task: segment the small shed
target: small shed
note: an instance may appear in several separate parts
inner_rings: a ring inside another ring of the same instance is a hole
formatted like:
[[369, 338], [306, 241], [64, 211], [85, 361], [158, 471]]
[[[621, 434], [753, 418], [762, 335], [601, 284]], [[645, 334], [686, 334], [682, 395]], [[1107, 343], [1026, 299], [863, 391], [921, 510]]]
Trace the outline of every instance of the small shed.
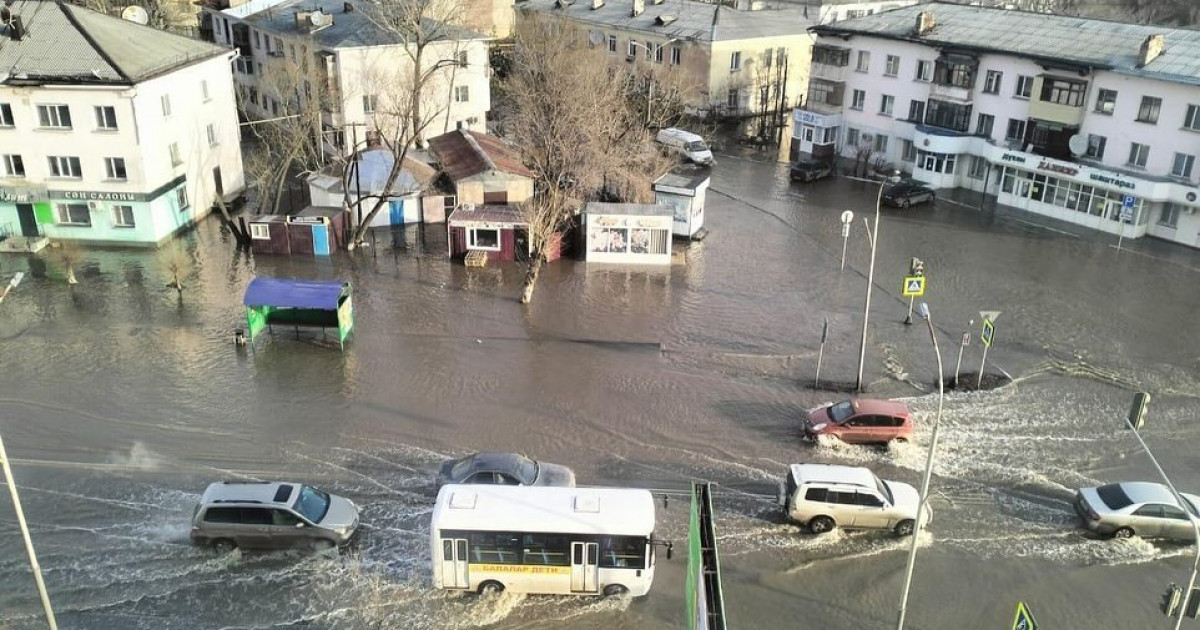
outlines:
[[[434, 209], [422, 202], [433, 183], [436, 173], [430, 166], [406, 156], [402, 168], [392, 186], [385, 205], [368, 224], [370, 228], [429, 222], [445, 221], [445, 213], [436, 211], [441, 209], [441, 198]], [[372, 149], [360, 153], [358, 159], [352, 163], [347, 176], [351, 211], [350, 222], [355, 225], [358, 220], [358, 199], [363, 198], [361, 212], [365, 219], [382, 193], [395, 161], [394, 153], [385, 149]], [[346, 200], [342, 180], [343, 172], [340, 166], [332, 165], [320, 171], [310, 174], [307, 179], [313, 206], [342, 207]]]
[[429, 148], [440, 166], [441, 171], [454, 191], [458, 205], [475, 204], [494, 204], [501, 205], [514, 204], [529, 199], [533, 193], [533, 172], [524, 166], [520, 151], [516, 146], [498, 137], [466, 130], [457, 130], [429, 139]]
[[287, 216], [288, 236], [291, 254], [304, 254], [322, 256], [327, 256], [336, 251], [345, 250], [347, 241], [348, 213], [343, 207], [330, 207], [308, 206], [296, 214]]
[[711, 168], [692, 165], [680, 165], [652, 182], [656, 203], [672, 206], [673, 212], [673, 234], [678, 237], [698, 240], [704, 237], [704, 211], [706, 194], [711, 178]]
[[250, 218], [249, 225], [251, 240], [251, 249], [254, 254], [289, 254], [291, 250], [288, 235], [287, 217], [282, 215], [258, 215]]
[[265, 330], [272, 333], [277, 326], [295, 330], [298, 336], [300, 328], [319, 328], [325, 334], [326, 329], [335, 328], [338, 332], [339, 346], [344, 349], [344, 342], [353, 330], [354, 320], [350, 283], [339, 281], [317, 281], [277, 278], [254, 278], [246, 289], [243, 300], [246, 310], [248, 336], [251, 343], [257, 335]]
[[509, 262], [528, 259], [530, 248], [528, 237], [528, 226], [515, 206], [501, 205], [476, 206], [468, 203], [455, 209], [447, 220], [450, 259], [460, 259], [475, 251], [485, 252], [487, 262]]
[[584, 207], [585, 245], [585, 260], [589, 262], [612, 263], [657, 264], [671, 265], [671, 249], [673, 208], [665, 204], [642, 204], [590, 202]]

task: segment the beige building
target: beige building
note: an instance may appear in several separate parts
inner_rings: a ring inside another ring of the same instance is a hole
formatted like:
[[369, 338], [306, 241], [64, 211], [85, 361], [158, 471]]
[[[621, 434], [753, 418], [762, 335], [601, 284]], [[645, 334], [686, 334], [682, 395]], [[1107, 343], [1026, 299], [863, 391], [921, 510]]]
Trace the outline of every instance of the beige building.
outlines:
[[514, 204], [529, 199], [533, 193], [533, 174], [522, 162], [519, 150], [513, 145], [498, 137], [465, 130], [458, 130], [430, 139], [429, 144], [439, 169], [449, 181], [454, 190], [457, 205]]
[[742, 8], [683, 0], [660, 1], [628, 0], [526, 0], [517, 4], [517, 19], [533, 14], [577, 24], [592, 45], [604, 49], [615, 65], [638, 64], [649, 74], [676, 73], [688, 91], [690, 104], [701, 112], [741, 117], [776, 112], [794, 106], [806, 92], [811, 49], [814, 39], [806, 30], [819, 22], [817, 10], [759, 8], [759, 3]]

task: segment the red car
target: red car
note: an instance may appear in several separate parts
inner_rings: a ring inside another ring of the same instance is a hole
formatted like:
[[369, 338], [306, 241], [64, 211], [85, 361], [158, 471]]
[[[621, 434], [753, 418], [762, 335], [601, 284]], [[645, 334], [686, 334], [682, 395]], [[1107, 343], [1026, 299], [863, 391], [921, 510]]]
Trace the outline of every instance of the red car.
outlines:
[[811, 410], [804, 422], [804, 430], [806, 438], [814, 440], [819, 436], [832, 436], [848, 443], [869, 443], [886, 444], [892, 442], [910, 442], [914, 440], [914, 428], [909, 408], [906, 403], [887, 400], [863, 399], [854, 399]]

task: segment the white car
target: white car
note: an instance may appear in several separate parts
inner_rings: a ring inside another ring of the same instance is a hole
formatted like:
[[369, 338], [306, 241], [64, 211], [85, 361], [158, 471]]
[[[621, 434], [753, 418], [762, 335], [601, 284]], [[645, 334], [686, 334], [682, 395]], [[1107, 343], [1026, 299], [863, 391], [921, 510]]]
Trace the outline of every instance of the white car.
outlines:
[[1200, 522], [1200, 497], [1191, 494], [1180, 493], [1187, 503], [1188, 514], [1184, 513], [1168, 487], [1162, 484], [1142, 482], [1122, 482], [1097, 487], [1079, 489], [1073, 504], [1085, 527], [1097, 533], [1123, 539], [1135, 536], [1170, 538], [1192, 542], [1195, 538], [1192, 520]]
[[[838, 527], [849, 529], [889, 529], [901, 537], [913, 534], [920, 503], [919, 494], [915, 488], [905, 483], [881, 480], [868, 468], [825, 464], [794, 464], [789, 467], [783, 499], [786, 517], [808, 527], [813, 534], [826, 533]], [[922, 525], [927, 525], [933, 516], [927, 505]]]

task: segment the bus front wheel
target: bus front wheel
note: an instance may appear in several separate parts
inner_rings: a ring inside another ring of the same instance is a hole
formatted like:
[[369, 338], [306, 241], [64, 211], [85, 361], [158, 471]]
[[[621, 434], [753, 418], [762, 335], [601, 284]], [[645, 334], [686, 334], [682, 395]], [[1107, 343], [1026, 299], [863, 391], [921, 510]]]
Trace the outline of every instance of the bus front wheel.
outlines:
[[610, 584], [604, 588], [603, 593], [605, 597], [620, 597], [625, 595], [629, 592], [627, 588], [619, 584]]
[[481, 595], [485, 595], [498, 594], [504, 592], [504, 587], [501, 583], [494, 581], [484, 581], [478, 588], [478, 593]]

